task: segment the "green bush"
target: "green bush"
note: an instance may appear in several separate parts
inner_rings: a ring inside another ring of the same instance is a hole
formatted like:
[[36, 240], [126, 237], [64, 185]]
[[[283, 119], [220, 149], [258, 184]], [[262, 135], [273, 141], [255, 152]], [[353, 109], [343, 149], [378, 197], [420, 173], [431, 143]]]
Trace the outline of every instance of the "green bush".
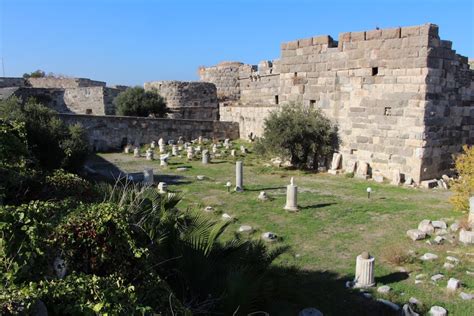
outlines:
[[19, 200], [28, 188], [32, 186], [38, 173], [32, 168], [33, 160], [28, 151], [26, 137], [26, 133], [24, 123], [14, 121], [8, 122], [0, 119], [0, 205], [3, 203], [8, 203], [14, 200]]
[[258, 139], [255, 147], [255, 151], [260, 154], [271, 154], [290, 159], [293, 166], [300, 167], [311, 167], [317, 170], [319, 162], [323, 161], [327, 161], [329, 157], [338, 146], [339, 141], [336, 128], [331, 123], [319, 110], [312, 109], [293, 104], [284, 106], [279, 110], [270, 113], [269, 117], [265, 119], [263, 137]]
[[146, 91], [141, 87], [132, 87], [134, 88], [129, 88], [122, 92], [115, 98], [114, 103], [115, 103], [118, 115], [146, 117], [150, 115], [157, 117], [164, 117], [168, 111], [165, 100], [155, 91]]
[[83, 129], [79, 126], [67, 126], [59, 119], [55, 115], [54, 111], [38, 103], [31, 99], [24, 105], [18, 98], [11, 98], [0, 102], [0, 118], [8, 122], [14, 121], [24, 123], [26, 134], [26, 141], [28, 149], [39, 165], [41, 169], [51, 170], [62, 168], [69, 171], [76, 171], [81, 168], [87, 155], [88, 143]]
[[46, 176], [42, 192], [39, 196], [43, 199], [54, 200], [62, 200], [68, 198], [73, 198], [77, 201], [91, 202], [99, 199], [98, 193], [94, 185], [78, 176], [76, 174], [68, 173], [61, 169], [57, 169], [51, 174]]
[[463, 148], [463, 153], [459, 155], [455, 158], [455, 167], [459, 177], [451, 183], [451, 190], [453, 194], [450, 199], [451, 204], [453, 205], [456, 210], [463, 211], [469, 211], [469, 198], [474, 195], [474, 146], [469, 146], [465, 145]]

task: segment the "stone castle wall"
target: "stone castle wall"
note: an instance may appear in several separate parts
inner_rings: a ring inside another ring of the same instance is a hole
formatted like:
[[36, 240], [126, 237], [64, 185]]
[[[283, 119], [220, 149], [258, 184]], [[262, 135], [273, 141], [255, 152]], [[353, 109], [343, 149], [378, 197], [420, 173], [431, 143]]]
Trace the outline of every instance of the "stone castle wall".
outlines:
[[217, 96], [219, 102], [236, 101], [240, 99], [240, 92], [239, 75], [240, 67], [244, 65], [239, 62], [222, 62], [216, 66], [212, 67], [201, 67], [199, 70], [199, 74], [202, 82], [211, 82], [215, 84], [217, 88]]
[[112, 116], [100, 116], [69, 114], [58, 114], [59, 118], [69, 125], [78, 124], [82, 125], [87, 132], [91, 148], [97, 151], [106, 151], [119, 149], [128, 144], [141, 144], [150, 143], [157, 140], [162, 137], [167, 140], [171, 139], [176, 140], [181, 136], [186, 140], [196, 139], [200, 136], [222, 140], [226, 138], [235, 139], [239, 138], [238, 124], [231, 122], [173, 119], [161, 119], [134, 117]]
[[93, 86], [91, 87], [65, 88], [64, 89], [56, 88], [35, 88], [27, 87], [19, 88], [12, 94], [26, 101], [32, 97], [42, 104], [60, 113], [72, 113], [98, 115], [115, 115], [115, 107], [112, 100], [120, 93], [120, 90], [101, 86]]
[[97, 81], [85, 78], [72, 78], [50, 77], [42, 77], [40, 78], [30, 78], [26, 79], [27, 85], [34, 88], [60, 88], [64, 89], [68, 88], [89, 87], [106, 87], [106, 82]]
[[[270, 108], [278, 109], [281, 104], [299, 103], [305, 106], [318, 108], [338, 125], [342, 142], [340, 150], [343, 155], [343, 164], [347, 165], [351, 161], [360, 161], [369, 163], [372, 170], [377, 170], [390, 179], [396, 170], [419, 181], [437, 176], [447, 171], [451, 163], [450, 155], [459, 152], [461, 145], [474, 143], [474, 126], [473, 121], [474, 101], [471, 71], [466, 58], [456, 54], [451, 48], [451, 42], [440, 40], [437, 25], [427, 24], [422, 26], [345, 33], [339, 34], [339, 41], [335, 41], [329, 36], [320, 36], [283, 43], [281, 47], [281, 59], [270, 62], [266, 61], [256, 66], [242, 64], [239, 68], [238, 86], [240, 90], [240, 98], [233, 102], [221, 103], [221, 119], [239, 122], [242, 137], [252, 132], [261, 136], [263, 121]], [[236, 85], [228, 80], [219, 80], [215, 67], [205, 68], [200, 67], [201, 79], [215, 83], [218, 91], [223, 91]], [[225, 72], [225, 65], [220, 65], [220, 73]], [[233, 91], [231, 97], [238, 95]]]
[[0, 88], [20, 87], [24, 87], [26, 84], [25, 80], [23, 78], [13, 77], [0, 77]]
[[170, 117], [175, 118], [202, 120], [219, 120], [219, 108], [216, 91], [216, 87], [214, 84], [205, 82], [192, 82], [170, 81], [156, 81], [154, 82], [148, 82], [144, 84], [145, 90], [155, 90], [166, 99], [167, 107], [171, 110]]

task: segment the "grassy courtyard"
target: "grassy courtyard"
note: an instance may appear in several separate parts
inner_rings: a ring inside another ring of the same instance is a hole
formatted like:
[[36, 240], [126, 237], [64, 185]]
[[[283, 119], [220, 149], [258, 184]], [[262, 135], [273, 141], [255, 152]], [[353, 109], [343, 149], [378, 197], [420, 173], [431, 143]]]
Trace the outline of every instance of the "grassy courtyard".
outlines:
[[[474, 248], [447, 242], [443, 245], [430, 245], [423, 241], [412, 242], [405, 234], [408, 229], [416, 228], [421, 219], [446, 220], [448, 225], [463, 215], [453, 211], [448, 201], [449, 192], [440, 190], [427, 190], [397, 187], [345, 177], [344, 175], [334, 176], [266, 166], [264, 161], [252, 153], [235, 158], [228, 156], [213, 159], [211, 164], [203, 165], [199, 159], [189, 162], [182, 151], [183, 157], [171, 157], [168, 167], [160, 167], [159, 159], [150, 161], [121, 153], [106, 153], [91, 157], [87, 164], [103, 176], [116, 177], [120, 171], [134, 175], [139, 180], [144, 167], [153, 167], [156, 182], [166, 181], [170, 191], [180, 193], [183, 198], [179, 205], [181, 209], [192, 208], [200, 210], [208, 216], [220, 220], [224, 212], [236, 218], [226, 233], [231, 237], [241, 225], [250, 225], [256, 230], [252, 234], [243, 238], [259, 238], [262, 233], [270, 231], [280, 236], [278, 242], [270, 243], [268, 247], [288, 246], [288, 251], [276, 260], [276, 277], [282, 293], [287, 293], [287, 301], [277, 300], [271, 303], [268, 311], [272, 315], [295, 315], [304, 307], [316, 307], [326, 315], [363, 315], [369, 313], [371, 301], [381, 298], [403, 305], [413, 296], [423, 303], [419, 310], [426, 312], [433, 305], [444, 306], [451, 315], [474, 315], [474, 304], [470, 301], [464, 301], [456, 294], [446, 292], [447, 279], [453, 277], [462, 281], [462, 292], [474, 293], [474, 276], [465, 272], [474, 270]], [[345, 289], [345, 282], [354, 278], [355, 257], [363, 251], [369, 251], [376, 259], [376, 286], [388, 285], [393, 289], [387, 294], [378, 294], [375, 288], [370, 291], [373, 296], [372, 300], [364, 297], [358, 290]], [[284, 211], [286, 187], [293, 176], [298, 187], [298, 203], [300, 211], [294, 214]], [[244, 193], [228, 192], [224, 184], [229, 180], [235, 186], [235, 160], [242, 160], [244, 164]], [[460, 259], [460, 263], [450, 270], [443, 269], [446, 255]], [[431, 262], [422, 262], [418, 258], [426, 252], [436, 253], [440, 258]], [[429, 278], [436, 273], [444, 273], [444, 278], [435, 284]], [[267, 201], [260, 201], [256, 198], [263, 189], [271, 198]], [[415, 285], [415, 275], [424, 274], [423, 282]], [[369, 185], [373, 191], [369, 200], [366, 191]], [[204, 212], [206, 206], [213, 206], [213, 212]], [[197, 180], [196, 175], [205, 175], [205, 180]], [[188, 167], [187, 171], [177, 171], [178, 167]]]

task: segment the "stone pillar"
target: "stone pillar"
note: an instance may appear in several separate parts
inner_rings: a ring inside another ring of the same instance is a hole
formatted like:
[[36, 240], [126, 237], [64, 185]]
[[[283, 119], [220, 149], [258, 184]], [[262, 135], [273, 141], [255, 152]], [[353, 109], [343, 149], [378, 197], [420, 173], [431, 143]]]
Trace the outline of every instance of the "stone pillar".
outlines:
[[134, 152], [134, 157], [139, 158], [140, 156], [140, 151], [138, 147], [135, 147]]
[[161, 194], [163, 194], [167, 192], [167, 184], [164, 182], [159, 182], [158, 186], [157, 189], [158, 187], [158, 192]]
[[284, 208], [285, 210], [292, 211], [298, 211], [297, 202], [297, 189], [298, 187], [294, 184], [294, 180], [292, 176], [289, 186], [287, 184], [287, 189], [286, 204]]
[[203, 150], [202, 155], [202, 164], [208, 164], [210, 159], [209, 151], [207, 150]]
[[375, 258], [371, 256], [368, 252], [363, 252], [361, 255], [357, 256], [356, 262], [355, 283], [355, 288], [363, 288], [376, 286], [375, 285], [374, 269], [375, 265]]
[[152, 149], [150, 147], [146, 152], [146, 160], [154, 160], [154, 153]]
[[153, 177], [153, 169], [149, 168], [145, 169], [144, 170], [144, 182], [143, 180], [144, 185], [153, 185], [154, 182]]
[[231, 154], [232, 157], [235, 157], [236, 155], [236, 151], [233, 149], [232, 149], [230, 154]]
[[178, 154], [178, 146], [176, 145], [172, 145], [172, 154], [173, 156], [177, 156]]
[[124, 147], [124, 152], [125, 154], [129, 154], [130, 152], [130, 146], [128, 145]]
[[154, 141], [152, 141], [150, 145], [151, 150], [152, 149], [155, 149], [156, 145], [156, 142]]
[[469, 214], [468, 221], [471, 226], [474, 226], [474, 196], [471, 196], [469, 199], [469, 207], [470, 209]]
[[188, 160], [192, 160], [194, 157], [194, 148], [191, 146], [190, 145], [187, 149], [187, 158]]
[[159, 152], [161, 153], [165, 153], [166, 149], [165, 145], [163, 144], [164, 145], [159, 145]]
[[236, 164], [236, 184], [235, 191], [240, 192], [244, 191], [243, 190], [243, 162], [241, 161], [237, 161]]
[[446, 316], [447, 314], [447, 310], [442, 307], [438, 306], [432, 306], [430, 310], [429, 311], [428, 315], [433, 316]]
[[212, 153], [215, 154], [217, 153], [217, 145], [215, 144], [213, 144], [212, 149]]
[[161, 155], [160, 158], [160, 166], [166, 167], [167, 165], [168, 167], [168, 158], [169, 158], [168, 154], [164, 155]]
[[342, 154], [338, 153], [334, 153], [330, 169], [328, 172], [329, 173], [335, 175], [338, 173], [338, 170], [340, 166], [342, 158]]

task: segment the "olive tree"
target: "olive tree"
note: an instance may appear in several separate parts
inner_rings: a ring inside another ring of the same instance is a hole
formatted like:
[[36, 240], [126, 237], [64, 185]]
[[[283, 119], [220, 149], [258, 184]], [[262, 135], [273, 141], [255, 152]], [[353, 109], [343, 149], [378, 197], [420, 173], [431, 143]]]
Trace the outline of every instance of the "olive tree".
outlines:
[[324, 116], [322, 112], [316, 109], [307, 108], [300, 105], [290, 104], [282, 107], [281, 109], [271, 112], [264, 122], [264, 130], [263, 137], [258, 140], [256, 146], [256, 151], [262, 154], [275, 154], [290, 159], [292, 165], [302, 168], [310, 167], [317, 170], [319, 161], [326, 161], [338, 146], [339, 141], [337, 133], [337, 128]]

